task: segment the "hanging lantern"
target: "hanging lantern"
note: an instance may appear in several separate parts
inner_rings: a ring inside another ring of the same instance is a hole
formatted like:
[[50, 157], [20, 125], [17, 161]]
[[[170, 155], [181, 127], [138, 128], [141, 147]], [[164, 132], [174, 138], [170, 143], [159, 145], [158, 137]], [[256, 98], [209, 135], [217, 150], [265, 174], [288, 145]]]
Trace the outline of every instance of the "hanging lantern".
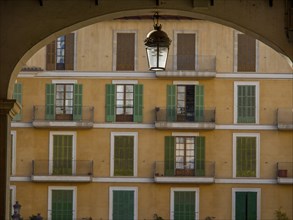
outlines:
[[154, 21], [155, 21], [156, 18], [156, 23], [154, 22], [154, 30], [148, 33], [147, 37], [144, 42], [146, 47], [147, 57], [148, 59], [149, 69], [155, 71], [165, 70], [168, 54], [171, 41], [168, 36], [165, 32], [161, 30], [162, 28], [161, 24], [158, 24], [159, 16], [157, 11], [153, 17]]

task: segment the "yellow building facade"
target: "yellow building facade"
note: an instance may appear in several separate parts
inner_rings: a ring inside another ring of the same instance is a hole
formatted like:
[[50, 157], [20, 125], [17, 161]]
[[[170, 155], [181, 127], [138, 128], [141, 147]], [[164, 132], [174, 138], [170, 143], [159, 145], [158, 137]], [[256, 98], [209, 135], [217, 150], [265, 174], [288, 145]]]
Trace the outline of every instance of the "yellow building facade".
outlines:
[[292, 220], [292, 187], [293, 181], [292, 166], [293, 160], [292, 131], [293, 127], [292, 110], [292, 69], [284, 58], [266, 45], [228, 27], [206, 21], [166, 15], [160, 22], [164, 30], [172, 40], [166, 70], [156, 72], [148, 71], [147, 59], [143, 42], [147, 35], [152, 30], [153, 20], [146, 17], [131, 17], [98, 23], [60, 37], [34, 55], [23, 68], [18, 76], [14, 90], [14, 96], [22, 105], [22, 110], [12, 123], [12, 165], [10, 181], [11, 203], [18, 201], [22, 204], [22, 216], [27, 217], [40, 212], [45, 219], [154, 219], [155, 215], [168, 219], [273, 219], [275, 211], [281, 208]]

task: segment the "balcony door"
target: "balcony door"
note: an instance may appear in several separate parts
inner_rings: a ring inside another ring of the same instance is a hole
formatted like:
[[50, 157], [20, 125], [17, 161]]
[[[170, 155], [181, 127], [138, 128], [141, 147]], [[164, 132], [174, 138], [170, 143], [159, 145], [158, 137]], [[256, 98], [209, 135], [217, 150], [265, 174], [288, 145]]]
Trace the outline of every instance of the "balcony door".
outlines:
[[194, 85], [178, 85], [177, 88], [177, 120], [178, 122], [183, 121], [194, 121], [194, 117], [195, 99], [195, 89]]
[[74, 89], [74, 85], [72, 84], [56, 84], [56, 103], [55, 108], [56, 116], [56, 120], [72, 120], [73, 118], [73, 103], [74, 95], [73, 93]]
[[53, 142], [52, 151], [52, 160], [50, 168], [51, 168], [51, 172], [49, 172], [53, 175], [72, 175], [73, 171], [73, 142], [73, 135], [59, 135], [55, 134], [52, 136]]

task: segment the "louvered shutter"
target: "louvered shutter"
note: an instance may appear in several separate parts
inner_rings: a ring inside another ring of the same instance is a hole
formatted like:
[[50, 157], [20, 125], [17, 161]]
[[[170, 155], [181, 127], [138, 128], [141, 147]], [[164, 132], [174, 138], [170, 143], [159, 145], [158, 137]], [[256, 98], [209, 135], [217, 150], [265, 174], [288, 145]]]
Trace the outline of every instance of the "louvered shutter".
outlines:
[[182, 219], [191, 220], [195, 219], [195, 192], [191, 191], [182, 191], [178, 192], [174, 192], [174, 219]]
[[117, 33], [117, 41], [116, 68], [117, 71], [133, 71], [135, 67], [135, 62], [134, 64], [135, 58], [135, 34], [133, 33]]
[[166, 116], [167, 122], [172, 122], [176, 121], [176, 85], [167, 85], [167, 103]]
[[195, 88], [195, 122], [204, 122], [204, 86], [202, 85], [196, 85]]
[[[16, 83], [14, 86], [13, 99], [15, 99], [21, 106], [22, 104], [22, 84], [20, 83]], [[20, 121], [22, 117], [22, 109], [19, 114], [18, 112], [18, 114], [14, 116], [13, 121]]]
[[124, 190], [118, 191], [120, 190], [114, 190], [113, 193], [113, 208], [112, 219], [115, 220], [134, 220], [134, 191], [126, 190], [128, 191]]
[[177, 70], [195, 70], [195, 34], [178, 34], [177, 37]]
[[73, 70], [74, 68], [74, 33], [71, 33], [65, 36], [65, 70]]
[[59, 219], [68, 220], [73, 220], [73, 191], [71, 190], [52, 190], [52, 202], [51, 219], [54, 220], [61, 220]]
[[164, 165], [165, 171], [165, 176], [174, 176], [175, 172], [175, 137], [171, 136], [166, 136], [165, 139], [165, 167]]
[[105, 111], [106, 115], [106, 122], [114, 122], [115, 120], [115, 85], [111, 84], [107, 84], [106, 87], [106, 107]]
[[256, 96], [255, 98], [256, 89], [254, 85], [239, 85], [238, 88], [238, 92], [237, 97], [238, 95], [237, 105], [238, 103], [237, 109], [238, 113], [237, 118], [237, 123], [255, 123], [256, 121], [256, 116], [255, 118], [256, 112]]
[[48, 120], [55, 120], [55, 84], [46, 84], [46, 98], [45, 115], [45, 119]]
[[56, 68], [56, 41], [55, 41], [51, 42], [51, 43], [47, 45], [46, 50], [46, 70], [55, 70]]
[[247, 35], [243, 34], [238, 34], [238, 54], [237, 60], [238, 66], [237, 71], [242, 72], [255, 72], [256, 70], [256, 40]]
[[195, 152], [196, 156], [195, 167], [195, 175], [198, 176], [205, 176], [205, 137], [201, 136], [197, 136], [199, 137], [196, 137]]
[[135, 85], [134, 86], [134, 122], [142, 122], [143, 118], [143, 85], [141, 84], [137, 84]]
[[82, 101], [83, 85], [81, 84], [74, 84], [74, 95], [73, 112], [73, 120], [77, 121], [78, 120], [82, 120]]

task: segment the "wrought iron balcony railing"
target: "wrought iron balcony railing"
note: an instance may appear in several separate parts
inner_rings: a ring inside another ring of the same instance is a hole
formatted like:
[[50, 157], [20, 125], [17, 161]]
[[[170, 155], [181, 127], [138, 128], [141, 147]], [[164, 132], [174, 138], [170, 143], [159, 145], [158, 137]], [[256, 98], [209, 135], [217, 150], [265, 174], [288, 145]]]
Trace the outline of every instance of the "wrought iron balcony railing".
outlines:
[[293, 178], [293, 162], [278, 162], [277, 165], [277, 177], [282, 178]]
[[187, 163], [180, 162], [160, 161], [156, 161], [155, 164], [154, 173], [154, 177], [205, 177], [214, 178], [215, 176], [215, 162], [211, 161], [205, 161], [185, 162]]
[[156, 121], [159, 122], [176, 122], [197, 123], [215, 123], [215, 108], [205, 109], [201, 109], [189, 111], [188, 109], [184, 108], [163, 108], [157, 107], [155, 108], [156, 116]]
[[92, 176], [93, 174], [93, 161], [87, 160], [33, 160], [32, 163], [32, 176]]
[[279, 129], [288, 130], [293, 130], [293, 109], [291, 108], [281, 108], [277, 109], [277, 125]]

